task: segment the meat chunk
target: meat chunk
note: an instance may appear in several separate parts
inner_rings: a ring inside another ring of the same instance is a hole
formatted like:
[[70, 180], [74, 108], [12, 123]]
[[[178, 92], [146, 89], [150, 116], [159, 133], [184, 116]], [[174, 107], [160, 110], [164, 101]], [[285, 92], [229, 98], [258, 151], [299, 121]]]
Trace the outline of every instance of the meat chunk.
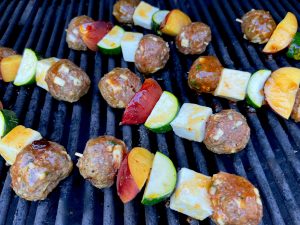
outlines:
[[206, 49], [207, 45], [210, 43], [211, 39], [211, 30], [209, 26], [201, 22], [195, 22], [183, 27], [180, 32], [176, 37], [176, 45], [179, 51], [184, 54], [199, 54], [203, 53]]
[[43, 139], [41, 140], [35, 141], [31, 144], [27, 146], [18, 154], [14, 163], [11, 167], [10, 172], [12, 180], [11, 186], [18, 196], [27, 200], [31, 201], [44, 200], [53, 189], [57, 186], [59, 182], [67, 177], [71, 172], [73, 165], [70, 157], [67, 153], [64, 147], [54, 142], [51, 142]]
[[276, 27], [276, 24], [270, 13], [268, 11], [260, 10], [252, 10], [248, 12], [242, 17], [242, 22], [241, 27], [244, 34], [244, 37], [250, 41], [250, 42], [262, 44], [267, 42], [271, 36]]
[[124, 142], [111, 136], [101, 136], [94, 139], [90, 139], [87, 143], [82, 157], [78, 161], [77, 166], [79, 169], [80, 173], [83, 177], [91, 182], [95, 187], [100, 188], [106, 188], [112, 186], [114, 182], [114, 179], [123, 159], [125, 156], [127, 150]]
[[67, 43], [69, 48], [76, 50], [81, 50], [86, 51], [87, 49], [87, 47], [80, 36], [79, 29], [79, 25], [87, 23], [92, 22], [95, 20], [87, 16], [83, 15], [74, 18], [71, 20], [66, 31], [67, 32], [66, 39]]
[[218, 225], [239, 225], [243, 224], [252, 225], [258, 225], [262, 219], [263, 211], [261, 199], [258, 191], [249, 181], [242, 177], [231, 174], [221, 172], [212, 176], [212, 184], [210, 190], [209, 189], [213, 211], [212, 220]]
[[0, 102], [0, 110], [4, 109], [3, 108], [3, 105], [1, 101]]
[[250, 136], [250, 129], [244, 116], [241, 114], [233, 110], [224, 110], [220, 112], [212, 115], [211, 115], [207, 123], [206, 129], [206, 133], [204, 143], [208, 149], [218, 154], [228, 154], [235, 153], [245, 148], [249, 140]]
[[133, 24], [133, 16], [135, 9], [139, 3], [141, 1], [139, 0], [118, 0], [114, 5], [113, 10], [113, 14], [117, 20], [118, 22], [128, 24]]
[[146, 74], [153, 73], [163, 68], [166, 64], [169, 58], [169, 51], [170, 51], [168, 43], [164, 41], [161, 37], [155, 36], [157, 35], [148, 34], [143, 37], [139, 43], [138, 47], [135, 54], [135, 64], [138, 70], [141, 72]]
[[[0, 64], [2, 60], [2, 59], [9, 56], [18, 54], [13, 50], [14, 49], [4, 47], [0, 47]], [[0, 69], [0, 80], [2, 80], [2, 76], [1, 71]]]
[[300, 120], [300, 89], [298, 89], [296, 96], [295, 102], [293, 108], [291, 115], [291, 118], [295, 120], [295, 122], [299, 122]]
[[76, 102], [84, 95], [88, 92], [90, 85], [90, 80], [88, 76], [82, 69], [77, 66], [72, 62], [66, 59], [62, 59], [57, 62], [53, 64], [47, 72], [45, 80], [48, 86], [50, 94], [56, 99], [65, 101], [70, 102]]
[[188, 84], [191, 89], [195, 90], [198, 94], [205, 93], [210, 93], [214, 92], [218, 85], [221, 75], [223, 68], [217, 57], [211, 56], [202, 56], [197, 59], [196, 59], [191, 68], [189, 72], [188, 79]]
[[141, 88], [141, 82], [139, 77], [128, 69], [126, 68], [115, 68], [103, 77], [100, 81], [98, 85], [100, 91], [103, 97], [111, 107], [116, 108], [125, 108], [128, 104], [137, 91]]

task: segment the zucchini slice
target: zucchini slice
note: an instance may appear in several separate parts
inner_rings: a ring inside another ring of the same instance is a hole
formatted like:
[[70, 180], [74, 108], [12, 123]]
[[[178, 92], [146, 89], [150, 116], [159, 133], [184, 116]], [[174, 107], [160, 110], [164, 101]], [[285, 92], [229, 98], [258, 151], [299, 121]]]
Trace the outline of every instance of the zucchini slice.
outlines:
[[160, 10], [153, 14], [152, 19], [152, 30], [157, 33], [159, 34], [163, 34], [162, 33], [160, 30], [160, 26], [161, 24], [164, 20], [167, 15], [170, 11], [166, 10]]
[[18, 125], [18, 119], [16, 115], [13, 111], [4, 109], [0, 111], [0, 138], [4, 136], [9, 132], [15, 127]]
[[108, 55], [117, 55], [121, 53], [121, 41], [123, 37], [125, 32], [124, 29], [117, 25], [115, 26], [104, 36], [102, 40], [99, 41], [97, 45], [102, 53]]

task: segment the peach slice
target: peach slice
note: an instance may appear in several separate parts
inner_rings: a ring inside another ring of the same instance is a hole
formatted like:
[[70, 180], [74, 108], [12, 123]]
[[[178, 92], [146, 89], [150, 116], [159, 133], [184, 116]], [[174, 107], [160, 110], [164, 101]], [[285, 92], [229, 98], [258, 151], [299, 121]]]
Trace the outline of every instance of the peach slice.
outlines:
[[18, 72], [19, 67], [22, 59], [22, 56], [20, 55], [13, 55], [2, 59], [0, 68], [3, 79], [6, 82], [10, 82], [14, 81], [16, 76]]

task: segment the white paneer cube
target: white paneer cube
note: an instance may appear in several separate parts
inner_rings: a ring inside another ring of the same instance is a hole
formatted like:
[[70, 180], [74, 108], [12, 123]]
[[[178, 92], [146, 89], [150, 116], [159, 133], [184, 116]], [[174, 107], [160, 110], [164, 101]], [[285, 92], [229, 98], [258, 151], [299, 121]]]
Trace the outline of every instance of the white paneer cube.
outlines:
[[205, 133], [206, 123], [209, 117], [212, 113], [212, 109], [208, 107], [202, 106], [196, 104], [188, 103], [184, 103], [181, 108], [177, 116], [171, 123], [174, 133], [180, 137], [190, 140], [200, 142], [202, 142], [205, 136]]
[[52, 65], [60, 59], [53, 57], [51, 58], [49, 58], [41, 60], [37, 62], [36, 73], [36, 82], [38, 86], [48, 91], [49, 91], [48, 86], [45, 80], [45, 79], [47, 72]]
[[222, 72], [220, 80], [218, 85], [214, 93], [215, 96], [217, 96], [225, 98], [230, 100], [237, 101], [243, 100], [245, 99], [247, 87], [251, 74], [248, 72], [241, 71], [229, 69], [224, 68]]
[[135, 53], [138, 47], [139, 43], [143, 36], [143, 34], [134, 32], [125, 32], [125, 33], [121, 41], [121, 47], [124, 60], [128, 62], [134, 62], [135, 60]]
[[42, 137], [40, 133], [36, 131], [29, 128], [25, 128], [24, 126], [19, 125], [12, 130], [0, 140], [0, 152], [1, 156], [5, 159], [8, 164], [12, 165], [14, 162], [18, 153], [25, 147], [29, 144], [30, 144], [34, 141], [42, 139]]
[[147, 29], [151, 29], [152, 25], [152, 17], [155, 12], [159, 11], [159, 8], [154, 7], [147, 3], [143, 1], [141, 1], [135, 10], [133, 17], [134, 25], [140, 26]]
[[174, 210], [189, 216], [195, 219], [203, 220], [209, 216], [212, 215], [213, 211], [211, 206], [211, 202], [209, 196], [208, 190], [211, 184], [211, 177], [209, 177], [186, 168], [182, 168], [178, 173], [178, 178], [176, 187], [175, 191], [171, 197], [170, 202], [170, 209]]

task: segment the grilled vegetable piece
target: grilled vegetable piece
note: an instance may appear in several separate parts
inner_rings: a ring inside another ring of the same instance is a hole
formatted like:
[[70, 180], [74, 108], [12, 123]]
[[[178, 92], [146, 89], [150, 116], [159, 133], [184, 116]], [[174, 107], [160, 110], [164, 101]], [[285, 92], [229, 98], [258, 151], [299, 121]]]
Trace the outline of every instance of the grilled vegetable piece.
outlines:
[[177, 97], [175, 97], [172, 93], [165, 91], [164, 91], [152, 111], [145, 123], [145, 127], [154, 132], [159, 133], [163, 133], [172, 130], [172, 128], [170, 124], [175, 118], [178, 112], [179, 108], [179, 103]]
[[121, 41], [121, 47], [124, 60], [128, 62], [134, 62], [135, 60], [135, 54], [138, 47], [139, 43], [143, 36], [143, 34], [134, 32], [125, 32], [123, 37]]
[[269, 70], [260, 70], [258, 71], [252, 75], [249, 81], [247, 89], [247, 102], [252, 106], [256, 108], [260, 108], [262, 105], [265, 99], [263, 91], [264, 85], [266, 81], [271, 74], [271, 71]]
[[147, 29], [151, 29], [152, 21], [152, 17], [155, 12], [159, 11], [159, 9], [143, 1], [141, 1], [135, 10], [133, 17], [134, 25], [139, 26], [140, 26]]
[[18, 72], [14, 81], [14, 85], [19, 86], [27, 85], [31, 84], [35, 82], [36, 66], [37, 66], [38, 58], [36, 54], [33, 50], [26, 48], [24, 51], [20, 66], [19, 67]]
[[80, 36], [88, 48], [93, 51], [97, 51], [98, 49], [97, 45], [100, 40], [111, 30], [113, 26], [111, 22], [99, 21], [94, 21], [96, 22], [85, 23], [80, 25], [79, 30]]
[[15, 80], [20, 64], [21, 64], [22, 56], [18, 55], [13, 55], [3, 58], [0, 65], [1, 65], [1, 72], [3, 79], [3, 81], [7, 82], [11, 82]]
[[297, 91], [298, 91], [300, 80], [300, 69], [291, 67], [283, 67], [273, 72], [266, 82], [264, 87], [264, 91], [266, 100], [272, 109], [281, 116], [286, 119], [290, 117], [295, 101]]
[[291, 117], [294, 121], [295, 119], [295, 122], [300, 122], [300, 87], [297, 92], [295, 101], [291, 115]]
[[46, 58], [48, 59], [39, 60], [37, 63], [36, 74], [36, 82], [38, 86], [46, 90], [47, 91], [49, 91], [47, 83], [46, 84], [45, 78], [46, 76], [48, 71], [54, 63], [59, 61], [59, 59], [54, 57], [50, 58]]
[[140, 124], [145, 122], [159, 99], [162, 93], [162, 90], [160, 86], [154, 79], [150, 78], [146, 79], [140, 90], [136, 93], [126, 108], [122, 118], [122, 122], [121, 123], [122, 125], [129, 124]]
[[147, 205], [153, 205], [158, 203], [164, 200], [169, 197], [172, 193], [174, 189], [176, 184], [177, 176], [176, 170], [172, 161], [165, 155], [159, 152], [156, 152], [153, 162], [152, 168], [149, 180], [145, 189], [144, 196], [143, 194], [142, 204]]
[[292, 41], [291, 45], [290, 45], [288, 50], [287, 55], [289, 58], [292, 58], [296, 60], [300, 60], [300, 32], [297, 32]]
[[42, 137], [40, 133], [36, 131], [29, 128], [25, 128], [24, 126], [19, 125], [14, 128], [0, 140], [0, 152], [1, 156], [5, 159], [8, 164], [11, 165], [15, 162], [16, 157], [21, 150], [27, 146], [27, 145], [32, 143], [33, 141], [42, 139]]
[[[0, 45], [0, 64], [2, 60], [2, 59], [12, 55], [16, 55], [17, 54], [14, 50], [10, 48], [2, 47]], [[0, 80], [2, 80], [1, 68], [0, 71]]]
[[215, 96], [223, 97], [233, 101], [238, 101], [243, 100], [245, 99], [248, 82], [250, 78], [251, 74], [249, 72], [245, 72], [236, 70], [228, 69], [224, 68], [222, 71], [221, 77], [218, 85], [214, 93]]
[[292, 13], [288, 12], [284, 19], [278, 24], [272, 35], [263, 50], [264, 53], [275, 53], [287, 47], [292, 41], [296, 33], [298, 28], [298, 24], [296, 16]]
[[171, 209], [182, 213], [186, 215], [199, 220], [203, 220], [209, 216], [213, 213], [210, 199], [208, 191], [211, 185], [211, 177], [209, 177], [186, 168], [182, 168], [178, 173], [178, 178], [176, 188], [170, 199], [170, 207]]
[[178, 9], [173, 9], [175, 10], [170, 11], [161, 24], [160, 29], [161, 32], [168, 35], [173, 36], [175, 36], [179, 34], [182, 28], [183, 27], [190, 24], [192, 22], [188, 15]]
[[157, 11], [157, 12], [153, 14], [152, 19], [152, 30], [156, 33], [161, 34], [160, 28], [161, 24], [164, 20], [167, 15], [170, 11], [166, 10], [161, 10]]
[[184, 103], [181, 108], [177, 116], [171, 123], [171, 125], [175, 134], [180, 137], [183, 138], [194, 141], [201, 142], [203, 141], [205, 134], [206, 123], [209, 117], [212, 113], [212, 109], [208, 107], [202, 106], [196, 104], [188, 103]]
[[18, 119], [16, 115], [13, 111], [4, 109], [0, 109], [0, 139], [13, 129], [15, 127], [18, 125]]

